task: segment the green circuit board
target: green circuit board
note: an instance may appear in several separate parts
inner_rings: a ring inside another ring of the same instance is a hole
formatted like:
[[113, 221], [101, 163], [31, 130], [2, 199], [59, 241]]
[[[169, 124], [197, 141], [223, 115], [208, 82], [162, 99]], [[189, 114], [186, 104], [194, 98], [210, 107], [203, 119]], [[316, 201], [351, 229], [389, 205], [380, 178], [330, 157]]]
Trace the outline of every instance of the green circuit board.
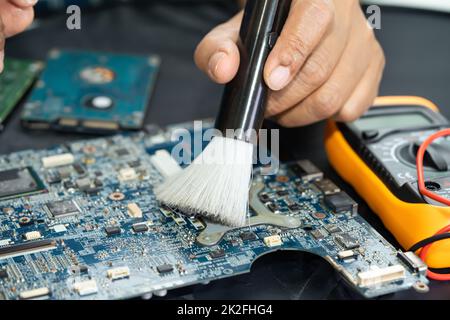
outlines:
[[0, 75], [0, 131], [3, 126], [5, 120], [15, 107], [31, 85], [38, 74], [42, 70], [43, 64], [39, 62], [7, 58], [5, 60], [5, 66], [3, 71]]

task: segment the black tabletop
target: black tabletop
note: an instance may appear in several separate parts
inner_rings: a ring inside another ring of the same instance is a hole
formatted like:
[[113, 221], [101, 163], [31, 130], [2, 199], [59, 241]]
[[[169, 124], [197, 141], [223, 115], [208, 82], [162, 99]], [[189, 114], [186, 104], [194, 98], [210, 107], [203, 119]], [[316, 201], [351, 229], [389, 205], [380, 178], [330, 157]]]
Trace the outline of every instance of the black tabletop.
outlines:
[[[143, 54], [156, 53], [162, 57], [162, 66], [157, 85], [145, 123], [167, 124], [216, 116], [223, 87], [213, 84], [195, 68], [192, 57], [196, 45], [208, 30], [232, 16], [237, 8], [230, 1], [219, 1], [185, 1], [179, 4], [168, 1], [147, 1], [137, 5], [122, 5], [92, 10], [84, 10], [82, 14], [82, 30], [69, 32], [66, 27], [66, 18], [64, 14], [47, 16], [40, 19], [35, 28], [7, 41], [7, 55], [20, 58], [44, 59], [51, 48], [70, 48]], [[430, 12], [389, 8], [382, 8], [382, 29], [376, 32], [386, 52], [387, 64], [380, 95], [419, 95], [434, 101], [445, 115], [450, 118], [450, 38], [450, 15]], [[318, 257], [303, 252], [278, 252], [262, 257], [254, 263], [251, 273], [203, 285], [193, 286], [169, 292], [166, 298], [193, 299], [334, 299], [359, 298], [327, 263]], [[283, 159], [309, 158], [360, 203], [360, 214], [396, 246], [395, 240], [359, 197], [332, 170], [327, 162], [323, 146], [323, 124], [293, 129], [282, 129], [281, 134]], [[31, 148], [45, 148], [62, 142], [87, 138], [81, 135], [39, 131], [25, 131], [19, 124], [20, 107], [8, 121], [5, 131], [0, 134], [0, 154]], [[450, 297], [450, 283], [432, 283], [429, 294], [417, 294], [413, 290], [385, 296], [381, 299], [445, 299]]]

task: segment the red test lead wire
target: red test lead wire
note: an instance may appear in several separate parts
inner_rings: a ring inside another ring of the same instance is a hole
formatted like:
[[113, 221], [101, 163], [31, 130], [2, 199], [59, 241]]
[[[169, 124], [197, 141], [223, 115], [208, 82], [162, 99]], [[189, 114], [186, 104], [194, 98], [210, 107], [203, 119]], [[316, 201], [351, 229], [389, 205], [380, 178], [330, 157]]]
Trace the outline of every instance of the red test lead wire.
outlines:
[[450, 200], [435, 193], [427, 189], [425, 185], [423, 163], [424, 157], [426, 150], [431, 143], [435, 140], [442, 137], [449, 136], [450, 134], [450, 129], [444, 129], [428, 137], [423, 143], [420, 147], [417, 153], [416, 163], [417, 169], [418, 182], [419, 192], [423, 195], [428, 197], [443, 204], [450, 206]]
[[[449, 281], [450, 279], [450, 274], [441, 274], [433, 272], [429, 270], [427, 272], [427, 277], [434, 280], [445, 281]], [[430, 248], [432, 244], [428, 244], [422, 248], [420, 252], [419, 257], [425, 262], [426, 257]], [[443, 228], [436, 233], [436, 235], [445, 233], [450, 231], [450, 225]]]
[[[417, 169], [418, 185], [419, 191], [422, 195], [441, 203], [450, 206], [450, 200], [437, 194], [426, 188], [425, 183], [423, 163], [425, 153], [428, 147], [431, 143], [437, 139], [450, 135], [450, 129], [444, 129], [428, 137], [423, 143], [420, 147], [417, 153], [416, 163]], [[427, 275], [430, 279], [442, 281], [446, 281], [450, 280], [450, 274], [441, 274], [433, 272], [428, 269]], [[427, 244], [420, 252], [419, 257], [425, 262], [428, 252], [432, 244]], [[450, 231], [450, 224], [437, 232], [436, 235], [445, 233]]]

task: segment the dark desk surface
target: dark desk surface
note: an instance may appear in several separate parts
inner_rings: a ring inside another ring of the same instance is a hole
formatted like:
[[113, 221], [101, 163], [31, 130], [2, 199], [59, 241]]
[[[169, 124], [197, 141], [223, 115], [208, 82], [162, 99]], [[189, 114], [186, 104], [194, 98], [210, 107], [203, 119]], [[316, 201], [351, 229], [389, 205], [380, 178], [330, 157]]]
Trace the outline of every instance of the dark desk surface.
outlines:
[[[213, 84], [195, 68], [192, 57], [195, 46], [201, 38], [210, 28], [231, 16], [236, 9], [225, 0], [198, 4], [173, 5], [163, 4], [150, 4], [133, 7], [123, 6], [82, 13], [82, 31], [68, 31], [65, 27], [65, 16], [52, 16], [41, 20], [38, 27], [7, 41], [7, 55], [24, 58], [45, 59], [48, 50], [55, 47], [137, 53], [143, 54], [154, 53], [160, 54], [163, 60], [162, 68], [156, 90], [146, 119], [147, 123], [167, 124], [215, 116], [223, 88]], [[450, 119], [450, 41], [450, 15], [401, 9], [382, 8], [382, 30], [377, 33], [387, 55], [387, 67], [381, 90], [382, 95], [419, 95], [430, 99], [440, 106], [443, 113]], [[334, 299], [359, 298], [344, 283], [328, 264], [315, 256], [299, 252], [279, 252], [264, 257], [255, 262], [251, 273], [229, 279], [217, 281], [208, 285], [199, 285], [169, 292], [168, 298], [195, 299], [231, 298], [236, 299]], [[289, 158], [309, 158], [313, 161], [361, 203], [361, 214], [385, 236], [394, 243], [393, 239], [359, 197], [335, 175], [327, 163], [322, 143], [323, 123], [305, 128], [282, 130], [282, 148]], [[19, 126], [19, 109], [10, 118], [5, 131], [0, 136], [0, 154], [28, 148], [42, 148], [66, 141], [87, 137], [78, 135], [47, 132], [27, 132]], [[389, 299], [442, 299], [450, 297], [450, 283], [432, 283], [430, 293], [424, 295], [409, 291], [382, 297]]]

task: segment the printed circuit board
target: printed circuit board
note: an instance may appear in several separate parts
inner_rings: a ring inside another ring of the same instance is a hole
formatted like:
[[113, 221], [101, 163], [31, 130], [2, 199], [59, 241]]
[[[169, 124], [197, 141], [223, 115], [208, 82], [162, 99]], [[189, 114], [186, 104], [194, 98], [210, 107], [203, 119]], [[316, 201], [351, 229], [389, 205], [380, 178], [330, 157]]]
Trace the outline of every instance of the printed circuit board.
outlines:
[[215, 280], [249, 272], [252, 264], [259, 256], [278, 250], [302, 250], [321, 256], [336, 269], [349, 284], [364, 297], [373, 297], [411, 288], [424, 291], [427, 287], [425, 275], [426, 267], [412, 252], [405, 253], [397, 251], [362, 218], [357, 213], [357, 204], [327, 178], [309, 161], [282, 164], [276, 175], [263, 175], [264, 168], [255, 167], [253, 185], [250, 191], [250, 207], [247, 227], [235, 229], [213, 223], [196, 216], [187, 216], [170, 208], [159, 206], [152, 190], [163, 180], [169, 164], [174, 169], [170, 152], [177, 142], [172, 140], [172, 133], [179, 128], [194, 130], [191, 124], [183, 124], [163, 129], [152, 127], [151, 134], [142, 132], [70, 143], [47, 150], [31, 150], [0, 156], [0, 299], [125, 299], [151, 293], [163, 294], [167, 290]]

